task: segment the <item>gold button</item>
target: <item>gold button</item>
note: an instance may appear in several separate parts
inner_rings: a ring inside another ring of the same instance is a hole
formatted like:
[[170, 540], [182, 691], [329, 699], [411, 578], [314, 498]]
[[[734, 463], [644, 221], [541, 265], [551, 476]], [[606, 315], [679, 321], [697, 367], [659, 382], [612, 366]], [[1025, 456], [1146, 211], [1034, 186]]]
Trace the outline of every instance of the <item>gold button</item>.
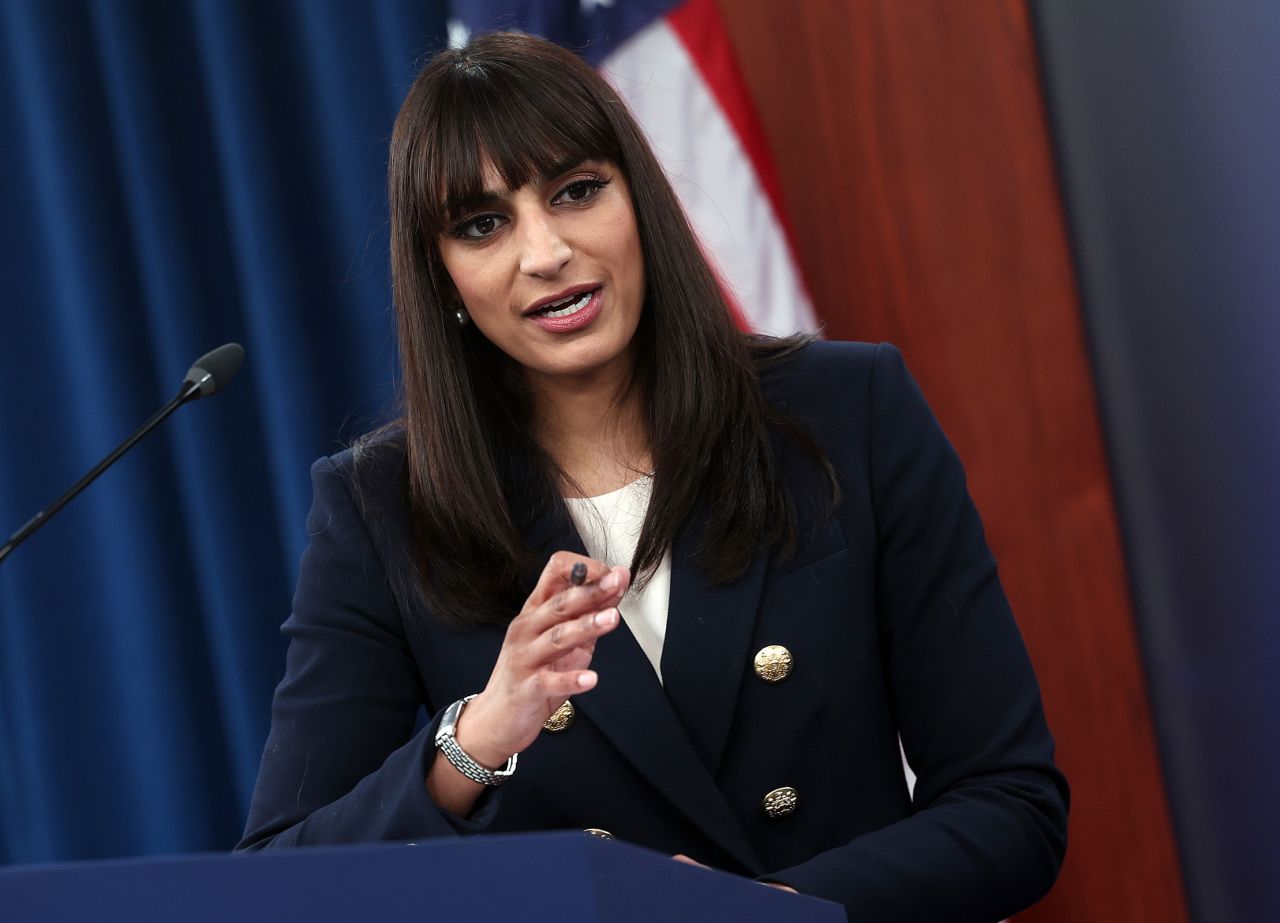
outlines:
[[544, 723], [543, 729], [551, 733], [560, 733], [565, 731], [573, 724], [575, 716], [575, 710], [570, 700], [566, 700]]
[[757, 676], [769, 683], [777, 683], [784, 679], [790, 674], [793, 663], [792, 653], [785, 647], [780, 645], [768, 645], [760, 650], [754, 657], [754, 669]]
[[789, 815], [796, 809], [798, 797], [795, 789], [789, 786], [785, 786], [774, 790], [765, 795], [762, 804], [764, 811], [769, 818], [774, 819]]
[[605, 830], [597, 828], [586, 828], [583, 832], [587, 835], [607, 840], [613, 840], [615, 835]]

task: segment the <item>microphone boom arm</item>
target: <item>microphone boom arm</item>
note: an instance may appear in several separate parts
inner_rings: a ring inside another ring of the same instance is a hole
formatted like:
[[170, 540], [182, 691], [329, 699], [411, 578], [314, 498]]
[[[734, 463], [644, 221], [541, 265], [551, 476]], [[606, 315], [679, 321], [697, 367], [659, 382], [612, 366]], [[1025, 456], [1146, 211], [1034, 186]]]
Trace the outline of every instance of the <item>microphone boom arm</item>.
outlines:
[[0, 549], [0, 562], [63, 507], [83, 490], [132, 447], [184, 403], [196, 399], [221, 387], [239, 365], [238, 357], [229, 372], [223, 371], [224, 381], [217, 381], [212, 372], [200, 367], [204, 360], [215, 354], [210, 353], [191, 368], [197, 380], [184, 380], [180, 392], [114, 450], [50, 505], [36, 514], [10, 537]]

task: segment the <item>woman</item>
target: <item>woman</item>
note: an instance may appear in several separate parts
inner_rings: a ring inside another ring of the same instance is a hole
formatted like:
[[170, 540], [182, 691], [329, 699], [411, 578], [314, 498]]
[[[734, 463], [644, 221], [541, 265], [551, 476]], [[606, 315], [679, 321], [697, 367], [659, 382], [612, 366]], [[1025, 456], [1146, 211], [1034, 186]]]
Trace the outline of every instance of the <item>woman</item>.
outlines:
[[[1039, 899], [1053, 882], [1065, 848], [1066, 795], [1034, 680], [955, 456], [892, 346], [749, 340], [739, 335], [671, 189], [626, 108], [589, 66], [551, 44], [519, 34], [492, 34], [437, 56], [415, 82], [397, 120], [389, 159], [393, 273], [404, 379], [402, 423], [314, 466], [315, 497], [294, 611], [283, 629], [292, 640], [242, 848], [580, 827], [844, 904], [855, 920], [996, 920]], [[918, 777], [912, 800], [903, 776], [898, 738]], [[414, 733], [419, 708], [431, 721]]]

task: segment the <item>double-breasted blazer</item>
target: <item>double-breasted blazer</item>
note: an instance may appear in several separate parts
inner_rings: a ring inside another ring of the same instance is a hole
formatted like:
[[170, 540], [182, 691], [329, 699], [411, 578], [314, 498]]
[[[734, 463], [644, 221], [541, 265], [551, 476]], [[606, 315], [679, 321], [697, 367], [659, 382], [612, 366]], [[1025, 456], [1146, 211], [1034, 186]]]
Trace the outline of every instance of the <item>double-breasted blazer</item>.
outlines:
[[[693, 516], [673, 543], [670, 601], [660, 680], [624, 624], [598, 641], [592, 665], [600, 676], [596, 689], [572, 698], [577, 718], [566, 732], [539, 734], [504, 787], [488, 790], [467, 819], [436, 808], [424, 788], [439, 718], [449, 703], [484, 688], [504, 637], [500, 629], [444, 629], [397, 575], [412, 572], [403, 499], [404, 453], [395, 437], [318, 461], [313, 468], [314, 500], [293, 611], [282, 629], [290, 639], [286, 674], [275, 694], [271, 727], [241, 849], [538, 830], [598, 828], [625, 840], [843, 903], [855, 920], [995, 921], [1039, 899], [1053, 882], [1065, 851], [1068, 787], [1057, 768], [1034, 676], [956, 456], [896, 350], [888, 345], [814, 343], [761, 375], [766, 398], [814, 437], [834, 467], [843, 495], [833, 516], [814, 497], [818, 469], [784, 436], [773, 441], [784, 483], [796, 499], [800, 538], [788, 561], [762, 549], [742, 579], [720, 587], [705, 579], [693, 561], [702, 516]], [[530, 516], [525, 538], [542, 555], [583, 545], [562, 510]], [[779, 683], [764, 682], [752, 667], [757, 650], [781, 644], [793, 655], [790, 673]], [[765, 794], [785, 786], [795, 790], [794, 811], [772, 818], [762, 805]], [[917, 776], [913, 798], [904, 779], [902, 752]]]

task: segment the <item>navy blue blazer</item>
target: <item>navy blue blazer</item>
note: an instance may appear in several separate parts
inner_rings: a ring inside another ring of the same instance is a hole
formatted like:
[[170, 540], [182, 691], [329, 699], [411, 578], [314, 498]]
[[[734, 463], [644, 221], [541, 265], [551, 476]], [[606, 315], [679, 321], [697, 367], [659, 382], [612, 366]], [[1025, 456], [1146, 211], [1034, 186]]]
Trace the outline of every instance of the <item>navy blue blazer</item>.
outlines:
[[[762, 550], [744, 577], [728, 586], [712, 586], [691, 563], [701, 519], [695, 516], [673, 544], [671, 594], [661, 682], [624, 624], [598, 642], [592, 666], [600, 676], [597, 689], [573, 698], [578, 718], [567, 732], [540, 734], [507, 784], [486, 794], [465, 820], [435, 807], [424, 789], [437, 721], [448, 703], [484, 687], [503, 639], [501, 630], [446, 631], [389, 574], [410, 572], [402, 494], [404, 452], [395, 440], [318, 461], [312, 469], [315, 496], [293, 612], [282, 628], [291, 641], [241, 849], [569, 828], [601, 828], [632, 842], [743, 875], [767, 878], [845, 905], [853, 921], [996, 921], [1038, 900], [1053, 883], [1065, 851], [1068, 790], [1057, 768], [1034, 676], [956, 456], [894, 347], [817, 342], [763, 375], [766, 396], [817, 439], [835, 467], [844, 497], [834, 517], [825, 518], [819, 503], [798, 502], [802, 538], [795, 556], [780, 564]], [[547, 513], [531, 523], [525, 538], [542, 553], [583, 547], [567, 518]], [[775, 643], [791, 650], [795, 664], [785, 681], [768, 685], [752, 671], [754, 652]], [[784, 479], [799, 497], [816, 469], [788, 441], [776, 439]], [[770, 820], [761, 806], [766, 792], [793, 786], [798, 806], [787, 816]], [[918, 779], [912, 799], [904, 779], [898, 738]], [[421, 708], [432, 719], [415, 733]]]

